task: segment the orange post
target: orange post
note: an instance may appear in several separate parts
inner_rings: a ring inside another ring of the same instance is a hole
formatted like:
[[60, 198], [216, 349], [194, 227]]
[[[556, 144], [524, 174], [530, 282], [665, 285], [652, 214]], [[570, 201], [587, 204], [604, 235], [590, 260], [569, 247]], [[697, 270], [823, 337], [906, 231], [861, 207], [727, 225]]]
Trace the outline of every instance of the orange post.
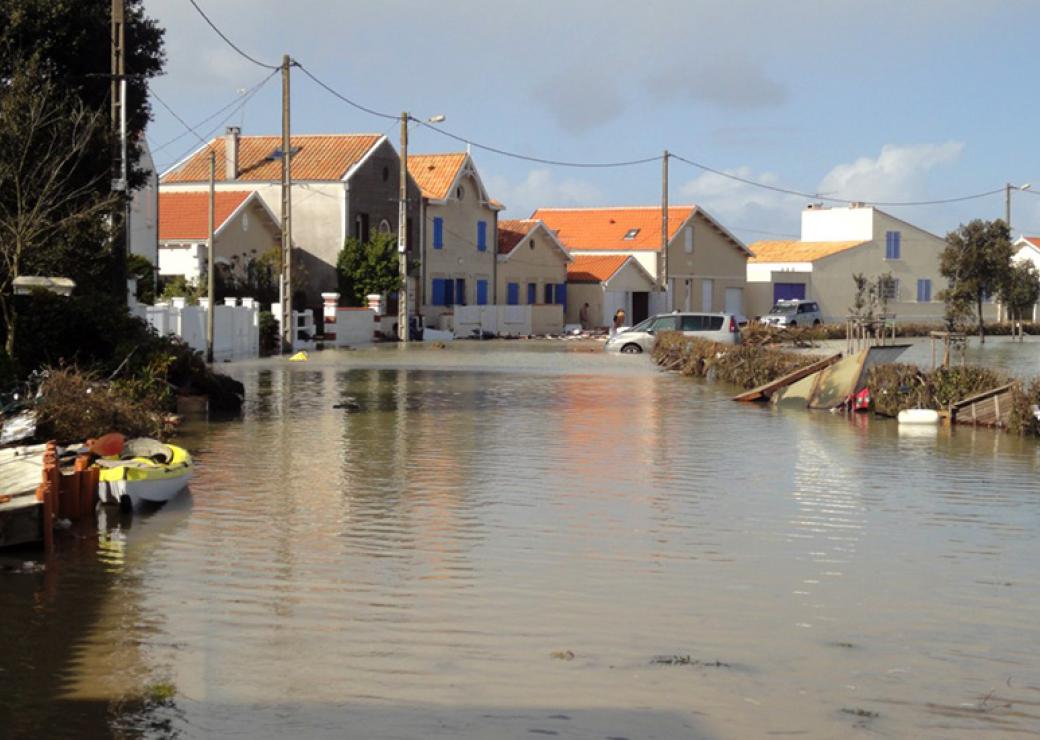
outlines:
[[37, 490], [37, 499], [43, 501], [43, 512], [41, 524], [45, 551], [47, 555], [52, 554], [54, 545], [53, 536], [53, 526], [58, 496], [60, 472], [57, 463], [56, 446], [54, 442], [49, 442], [44, 455], [41, 485]]
[[74, 466], [74, 470], [78, 485], [78, 494], [79, 512], [81, 517], [89, 515], [93, 511], [94, 505], [94, 497], [96, 490], [96, 484], [91, 488], [93, 477], [90, 470], [90, 459], [88, 455], [81, 455], [77, 457]]

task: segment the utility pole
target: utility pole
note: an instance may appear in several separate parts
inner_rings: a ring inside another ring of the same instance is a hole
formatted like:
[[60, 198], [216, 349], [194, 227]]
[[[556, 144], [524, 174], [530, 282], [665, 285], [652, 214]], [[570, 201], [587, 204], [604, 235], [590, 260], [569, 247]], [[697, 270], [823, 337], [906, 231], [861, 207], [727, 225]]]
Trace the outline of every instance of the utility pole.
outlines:
[[295, 330], [292, 312], [292, 241], [291, 218], [291, 144], [290, 121], [290, 71], [291, 61], [289, 55], [285, 54], [282, 61], [282, 145], [281, 222], [282, 226], [281, 241], [281, 272], [279, 286], [281, 317], [281, 347], [283, 353], [291, 351]]
[[400, 155], [398, 240], [400, 283], [398, 294], [398, 337], [401, 342], [408, 343], [410, 339], [410, 334], [408, 320], [407, 245], [407, 195], [408, 173], [407, 167], [408, 149], [408, 128], [409, 116], [408, 112], [402, 112], [400, 127]]
[[215, 288], [215, 254], [214, 241], [215, 219], [215, 151], [210, 147], [209, 158], [209, 184], [208, 217], [207, 290], [208, 301], [206, 335], [206, 361], [212, 366], [214, 359], [214, 330], [216, 305]]
[[665, 295], [665, 310], [669, 312], [672, 308], [668, 300], [668, 255], [669, 227], [668, 223], [669, 193], [669, 177], [668, 173], [669, 153], [667, 149], [663, 152], [662, 165], [662, 210], [661, 257], [659, 264], [660, 285]]
[[1011, 183], [1006, 183], [1005, 190], [1005, 223], [1008, 229], [1010, 236], [1011, 228], [1011, 193], [1012, 187]]
[[[112, 154], [112, 191], [123, 192], [123, 199], [117, 199], [111, 214], [111, 244], [115, 267], [116, 297], [125, 305], [127, 298], [127, 284], [126, 261], [129, 239], [129, 213], [128, 156], [126, 118], [125, 35], [125, 0], [111, 0], [111, 72], [110, 83]], [[123, 234], [118, 230], [122, 218]]]

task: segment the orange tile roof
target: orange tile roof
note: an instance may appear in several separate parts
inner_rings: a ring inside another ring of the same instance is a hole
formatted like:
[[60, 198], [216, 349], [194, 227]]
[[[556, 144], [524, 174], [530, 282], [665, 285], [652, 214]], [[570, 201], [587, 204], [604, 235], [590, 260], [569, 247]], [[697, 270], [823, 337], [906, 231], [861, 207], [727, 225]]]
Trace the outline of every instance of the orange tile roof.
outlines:
[[538, 225], [538, 221], [531, 219], [524, 219], [520, 220], [498, 220], [498, 250], [499, 254], [507, 254], [513, 250], [520, 241]]
[[[159, 194], [159, 239], [163, 241], [174, 240], [208, 240], [208, 220], [209, 198], [208, 192], [175, 192]], [[253, 195], [253, 191], [221, 191], [215, 193], [214, 213], [214, 230], [219, 229], [231, 215], [249, 196]]]
[[1028, 242], [1034, 247], [1040, 249], [1040, 237], [1030, 236], [1024, 236], [1023, 238]]
[[[293, 180], [338, 181], [384, 137], [377, 134], [351, 134], [347, 135], [300, 135], [291, 137], [291, 146], [295, 151], [291, 159]], [[281, 157], [271, 157], [281, 146], [281, 136], [241, 136], [239, 142], [239, 180], [249, 182], [281, 181]], [[203, 147], [184, 162], [163, 176], [162, 183], [195, 182], [207, 181], [209, 177], [208, 147]], [[225, 137], [217, 137], [210, 143], [216, 154], [216, 181], [225, 181]]]
[[409, 173], [419, 186], [424, 197], [436, 200], [445, 200], [448, 196], [450, 187], [454, 182], [459, 171], [466, 161], [467, 155], [463, 153], [455, 153], [408, 155], [408, 165]]
[[860, 241], [807, 242], [795, 240], [785, 240], [783, 241], [761, 241], [750, 244], [753, 255], [748, 262], [812, 262], [855, 247], [868, 242]]
[[567, 281], [575, 283], [586, 283], [591, 282], [598, 283], [607, 281], [621, 268], [630, 257], [629, 255], [605, 255], [601, 256], [585, 255], [576, 255], [567, 268]]
[[[530, 218], [543, 220], [569, 250], [598, 250], [659, 251], [661, 244], [661, 207], [617, 207], [613, 208], [542, 208], [535, 211]], [[696, 210], [695, 206], [676, 206], [668, 208], [669, 222], [669, 239], [673, 238], [679, 229]], [[630, 241], [623, 238], [631, 229], [639, 229]]]

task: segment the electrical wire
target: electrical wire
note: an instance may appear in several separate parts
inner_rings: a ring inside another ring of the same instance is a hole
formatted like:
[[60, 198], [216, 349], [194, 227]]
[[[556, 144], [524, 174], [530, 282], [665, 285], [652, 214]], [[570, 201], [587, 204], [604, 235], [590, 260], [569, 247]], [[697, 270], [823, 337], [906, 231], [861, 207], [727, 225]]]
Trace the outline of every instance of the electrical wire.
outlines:
[[388, 119], [400, 120], [400, 116], [381, 112], [367, 107], [349, 98], [331, 87], [319, 79], [302, 64], [296, 61], [295, 66], [315, 83], [335, 97], [357, 109], [377, 117]]
[[[670, 152], [670, 157], [701, 170], [735, 181], [755, 187], [785, 194], [794, 195], [816, 200], [845, 204], [869, 202], [863, 199], [848, 199], [822, 195], [818, 193], [809, 193], [779, 186], [774, 186], [717, 169]], [[887, 207], [937, 205], [972, 200], [990, 196], [1002, 192], [1003, 188], [968, 195], [934, 200], [912, 201], [892, 201], [884, 202], [878, 201], [870, 202], [871, 205]]]
[[256, 65], [273, 70], [281, 69], [280, 65], [272, 65], [262, 62], [248, 54], [228, 38], [221, 30], [206, 14], [197, 3], [196, 0], [189, 0], [190, 3], [217, 35], [229, 46], [241, 56]]
[[[165, 149], [215, 118], [222, 113], [234, 106], [242, 100], [243, 96], [251, 95], [271, 79], [278, 71], [274, 71], [262, 80], [238, 95], [236, 97], [206, 118], [199, 122], [193, 127], [186, 126], [187, 130], [151, 150], [153, 155]], [[170, 110], [166, 104], [159, 101], [168, 110]], [[169, 112], [179, 119], [176, 114], [171, 111]], [[154, 88], [149, 90], [154, 94]]]

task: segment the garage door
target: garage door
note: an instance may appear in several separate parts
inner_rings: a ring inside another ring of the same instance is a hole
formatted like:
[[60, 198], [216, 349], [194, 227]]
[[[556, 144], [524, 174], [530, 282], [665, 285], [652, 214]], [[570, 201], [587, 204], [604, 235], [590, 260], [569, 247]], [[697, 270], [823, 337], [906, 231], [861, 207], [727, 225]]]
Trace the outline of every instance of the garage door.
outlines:
[[806, 283], [774, 283], [773, 298], [774, 302], [781, 300], [802, 300], [806, 298]]

